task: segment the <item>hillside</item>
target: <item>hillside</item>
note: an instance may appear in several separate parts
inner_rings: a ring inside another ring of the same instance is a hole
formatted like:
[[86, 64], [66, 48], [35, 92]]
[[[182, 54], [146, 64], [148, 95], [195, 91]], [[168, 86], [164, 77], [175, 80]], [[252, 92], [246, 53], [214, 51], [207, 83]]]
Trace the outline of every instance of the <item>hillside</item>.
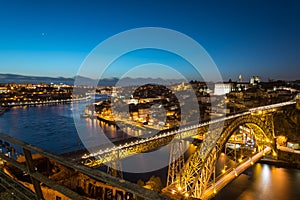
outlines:
[[279, 113], [275, 114], [274, 119], [274, 124], [275, 132], [276, 136], [281, 135], [287, 136], [288, 137], [288, 141], [299, 142], [300, 142], [300, 111], [295, 109], [295, 107], [293, 106], [285, 108], [282, 113]]

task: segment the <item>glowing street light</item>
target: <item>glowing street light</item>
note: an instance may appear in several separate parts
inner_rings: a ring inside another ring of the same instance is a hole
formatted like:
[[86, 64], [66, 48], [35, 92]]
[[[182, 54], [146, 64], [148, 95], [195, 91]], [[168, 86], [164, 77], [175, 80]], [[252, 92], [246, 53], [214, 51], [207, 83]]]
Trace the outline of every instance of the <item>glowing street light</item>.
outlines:
[[235, 167], [234, 170], [235, 173], [234, 173], [237, 178], [238, 175]]
[[179, 191], [183, 190], [182, 189], [181, 185], [180, 187], [179, 185], [177, 189], [179, 190], [177, 191]]
[[260, 111], [259, 109], [258, 114], [260, 114], [261, 116], [262, 112], [261, 109]]
[[226, 172], [225, 167], [223, 170], [222, 168], [222, 173], [224, 174]]
[[241, 156], [238, 160], [238, 161], [240, 164], [243, 160], [243, 155], [241, 155]]

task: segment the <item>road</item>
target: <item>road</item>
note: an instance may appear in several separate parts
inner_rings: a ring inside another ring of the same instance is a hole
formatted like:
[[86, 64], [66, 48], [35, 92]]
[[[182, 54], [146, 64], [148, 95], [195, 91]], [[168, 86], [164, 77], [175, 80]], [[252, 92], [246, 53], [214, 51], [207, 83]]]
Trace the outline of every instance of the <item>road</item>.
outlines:
[[289, 152], [293, 153], [300, 154], [300, 150], [296, 150], [286, 147], [277, 145], [277, 149], [281, 150], [282, 151]]

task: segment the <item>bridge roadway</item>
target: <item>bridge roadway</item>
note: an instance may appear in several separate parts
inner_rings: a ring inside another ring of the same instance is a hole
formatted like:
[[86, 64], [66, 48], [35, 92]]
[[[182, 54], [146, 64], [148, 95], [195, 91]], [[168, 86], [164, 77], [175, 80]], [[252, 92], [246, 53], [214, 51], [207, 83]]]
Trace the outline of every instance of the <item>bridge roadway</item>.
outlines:
[[282, 150], [280, 151], [290, 152], [291, 153], [300, 154], [300, 150], [296, 149], [291, 149], [291, 148], [278, 145], [277, 144], [277, 149]]
[[215, 196], [218, 191], [219, 191], [235, 178], [247, 169], [261, 158], [266, 154], [270, 153], [272, 149], [269, 147], [267, 147], [261, 151], [253, 156], [253, 157], [248, 159], [241, 164], [236, 167], [237, 168], [231, 169], [229, 170], [226, 175], [221, 175], [221, 179], [220, 177], [216, 182], [211, 184], [205, 191], [203, 195], [203, 199], [210, 199]]
[[[209, 125], [213, 125], [228, 120], [233, 119], [261, 111], [270, 110], [286, 106], [296, 104], [296, 101], [289, 101], [254, 108], [248, 109], [241, 112], [229, 115], [225, 117], [221, 117], [210, 120], [194, 125], [187, 127], [185, 127], [175, 131], [165, 132], [146, 138], [138, 139], [129, 143], [121, 144], [118, 146], [114, 146], [110, 148], [106, 148], [105, 150], [100, 149], [99, 151], [88, 154], [83, 155], [81, 158], [84, 164], [90, 167], [96, 167], [100, 166], [105, 163], [109, 162], [117, 158], [121, 159], [140, 153], [149, 151], [154, 149], [159, 148], [168, 144], [173, 140], [178, 140], [188, 138], [199, 135], [199, 131], [203, 133], [208, 130]], [[204, 129], [201, 131], [199, 129]]]

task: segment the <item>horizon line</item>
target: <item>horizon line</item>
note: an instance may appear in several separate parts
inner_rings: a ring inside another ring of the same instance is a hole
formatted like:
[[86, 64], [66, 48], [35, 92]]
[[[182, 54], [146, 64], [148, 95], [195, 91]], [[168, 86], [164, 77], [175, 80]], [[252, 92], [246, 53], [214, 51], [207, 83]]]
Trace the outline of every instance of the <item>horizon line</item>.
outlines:
[[[27, 74], [13, 73], [7, 72], [9, 73], [0, 73], [0, 75], [9, 75], [24, 76], [28, 77], [45, 78], [52, 78], [57, 79], [61, 78], [68, 79], [76, 79], [76, 77], [80, 77], [87, 78], [93, 80], [97, 80], [99, 79], [87, 77], [86, 76], [76, 75], [72, 77], [61, 76], [35, 75]], [[153, 79], [172, 80], [188, 80], [186, 79], [170, 78], [154, 77], [156, 78], [148, 77], [123, 77], [122, 79], [126, 78], [133, 79]], [[268, 80], [260, 81], [263, 82], [270, 82], [283, 81], [287, 82], [292, 81], [300, 81], [300, 79], [288, 79], [290, 80], [284, 79], [276, 79], [268, 78]], [[98, 80], [120, 80], [120, 78], [116, 77], [106, 77], [104, 78]], [[206, 81], [200, 80], [192, 79], [188, 81], [195, 81], [204, 82]], [[230, 82], [229, 80], [224, 80], [222, 81], [217, 81], [220, 82]], [[238, 82], [238, 80], [232, 80], [231, 82]], [[241, 81], [244, 83], [250, 81]], [[211, 82], [215, 82], [213, 81], [208, 81]], [[249, 76], [250, 78], [253, 76]]]

